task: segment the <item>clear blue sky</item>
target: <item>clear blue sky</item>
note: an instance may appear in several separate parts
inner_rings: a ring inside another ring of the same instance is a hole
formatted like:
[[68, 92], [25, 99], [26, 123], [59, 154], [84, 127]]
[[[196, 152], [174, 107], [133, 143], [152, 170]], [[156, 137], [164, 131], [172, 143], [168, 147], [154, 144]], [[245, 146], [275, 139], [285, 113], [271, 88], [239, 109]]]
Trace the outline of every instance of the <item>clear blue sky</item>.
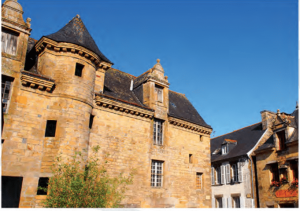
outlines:
[[208, 124], [212, 126], [215, 132], [212, 136], [217, 136], [261, 121], [260, 111], [265, 110], [277, 111], [277, 109], [289, 113], [293, 112], [298, 98], [298, 4], [297, 0], [162, 0], [102, 0], [53, 0], [49, 1], [31, 0], [19, 0], [24, 10], [24, 19], [31, 17], [32, 30], [31, 37], [39, 40], [42, 36], [56, 32], [71, 20], [76, 14], [80, 15], [84, 23], [100, 49], [114, 64], [113, 68], [138, 76], [153, 66], [159, 58], [170, 83], [170, 89], [185, 94]]

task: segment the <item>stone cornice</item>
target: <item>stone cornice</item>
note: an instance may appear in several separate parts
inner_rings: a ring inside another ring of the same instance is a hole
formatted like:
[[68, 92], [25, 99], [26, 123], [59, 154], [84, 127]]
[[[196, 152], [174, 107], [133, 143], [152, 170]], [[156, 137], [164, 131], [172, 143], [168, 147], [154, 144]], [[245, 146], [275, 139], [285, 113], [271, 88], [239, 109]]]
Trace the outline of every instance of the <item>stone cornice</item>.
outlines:
[[37, 88], [40, 90], [45, 90], [49, 92], [51, 92], [55, 84], [55, 81], [52, 79], [39, 75], [29, 72], [21, 71], [21, 82], [23, 86], [29, 86], [32, 88]]
[[[6, 18], [2, 17], [2, 25], [6, 26], [12, 29], [13, 28], [6, 23], [8, 23], [18, 27], [18, 29], [17, 30], [27, 34], [31, 34], [30, 33], [32, 29], [27, 26], [26, 24], [24, 25], [18, 23], [10, 20]], [[14, 27], [13, 29], [16, 31], [16, 30]]]
[[107, 108], [116, 110], [130, 114], [147, 118], [152, 119], [154, 115], [154, 111], [151, 110], [151, 109], [140, 107], [142, 106], [137, 106], [133, 104], [122, 102], [120, 100], [116, 100], [108, 97], [104, 95], [96, 95], [95, 101], [98, 106], [101, 106]]
[[201, 133], [207, 134], [210, 135], [212, 131], [212, 129], [211, 128], [207, 128], [193, 123], [176, 118], [172, 117], [169, 116], [168, 119], [170, 123], [170, 124], [181, 127], [191, 130]]
[[42, 37], [35, 46], [35, 48], [38, 53], [38, 54], [45, 50], [45, 48], [58, 52], [71, 52], [77, 54], [86, 58], [87, 59], [91, 60], [96, 66], [98, 68], [106, 70], [111, 67], [112, 64], [109, 63], [101, 60], [99, 56], [93, 52], [81, 46], [75, 44], [63, 42], [57, 42], [45, 37]]

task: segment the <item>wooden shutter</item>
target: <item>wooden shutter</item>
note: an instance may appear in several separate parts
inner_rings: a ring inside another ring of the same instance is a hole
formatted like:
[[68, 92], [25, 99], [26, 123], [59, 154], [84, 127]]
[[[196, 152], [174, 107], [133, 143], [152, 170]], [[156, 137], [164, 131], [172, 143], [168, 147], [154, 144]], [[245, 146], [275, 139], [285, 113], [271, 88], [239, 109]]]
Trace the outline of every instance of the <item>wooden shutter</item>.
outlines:
[[221, 184], [224, 184], [225, 183], [224, 178], [225, 180], [225, 166], [223, 165], [221, 165]]
[[226, 167], [226, 183], [229, 184], [230, 182], [230, 164], [227, 164]]
[[211, 167], [211, 184], [214, 185], [215, 185], [214, 171], [214, 167]]
[[242, 173], [242, 163], [240, 162], [238, 162], [238, 181], [241, 182], [243, 181], [242, 176], [243, 176]]

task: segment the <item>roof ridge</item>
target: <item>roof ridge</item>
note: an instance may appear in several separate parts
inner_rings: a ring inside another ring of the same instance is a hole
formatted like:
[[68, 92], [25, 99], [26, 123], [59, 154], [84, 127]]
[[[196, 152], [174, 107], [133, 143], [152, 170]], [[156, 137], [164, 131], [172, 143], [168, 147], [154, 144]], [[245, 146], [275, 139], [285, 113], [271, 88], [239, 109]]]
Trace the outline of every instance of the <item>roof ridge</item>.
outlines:
[[186, 97], [187, 96], [183, 93], [176, 92], [172, 90], [169, 90], [169, 91], [182, 95]]
[[128, 73], [115, 68], [110, 67], [110, 69], [111, 69], [124, 73], [133, 77], [135, 78], [137, 77]]
[[240, 130], [244, 129], [248, 127], [250, 127], [257, 124], [262, 123], [260, 122], [247, 126], [244, 127], [233, 131], [219, 136], [212, 138], [211, 140], [216, 138], [230, 134], [234, 132], [236, 132]]
[[149, 72], [151, 72], [149, 71], [153, 68], [150, 68], [150, 69], [146, 71], [140, 75], [135, 78], [137, 78]]

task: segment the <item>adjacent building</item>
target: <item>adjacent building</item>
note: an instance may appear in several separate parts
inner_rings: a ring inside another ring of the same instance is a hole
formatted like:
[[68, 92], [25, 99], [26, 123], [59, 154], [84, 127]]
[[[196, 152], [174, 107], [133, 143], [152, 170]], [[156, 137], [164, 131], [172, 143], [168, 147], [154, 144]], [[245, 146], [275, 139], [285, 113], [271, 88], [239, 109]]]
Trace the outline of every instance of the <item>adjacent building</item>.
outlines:
[[269, 111], [261, 111], [263, 128], [269, 131], [271, 134], [267, 141], [260, 143], [256, 150], [253, 152], [253, 157], [256, 161], [256, 166], [257, 178], [256, 176], [257, 184], [256, 189], [257, 197], [257, 205], [261, 208], [283, 208], [298, 207], [298, 165], [299, 167], [298, 158], [299, 158], [298, 151], [299, 151], [298, 144], [298, 105], [293, 113], [289, 114], [283, 112], [277, 111], [277, 113]]
[[24, 23], [22, 6], [15, 0], [6, 0], [2, 6], [2, 166], [2, 207], [41, 207], [41, 202], [46, 196], [39, 193], [36, 188], [52, 176], [50, 167], [53, 163], [56, 156], [62, 153], [63, 157], [72, 156], [75, 150], [80, 150], [89, 156], [91, 147], [97, 145], [101, 146], [98, 156], [102, 159], [109, 152], [107, 168], [111, 175], [131, 172], [132, 168], [138, 169], [122, 203], [123, 207], [211, 207], [210, 136], [212, 129], [203, 119], [184, 94], [169, 90], [168, 79], [159, 59], [152, 68], [137, 77], [110, 67], [114, 64], [101, 52], [78, 15], [57, 32], [44, 36], [38, 40], [30, 38], [31, 27], [29, 18]]
[[212, 199], [212, 207], [225, 208], [251, 208], [298, 207], [298, 105], [295, 110], [291, 115], [278, 110], [277, 113], [269, 111], [262, 111], [261, 114], [262, 121], [253, 125], [243, 128], [221, 136], [211, 139], [211, 147]]

